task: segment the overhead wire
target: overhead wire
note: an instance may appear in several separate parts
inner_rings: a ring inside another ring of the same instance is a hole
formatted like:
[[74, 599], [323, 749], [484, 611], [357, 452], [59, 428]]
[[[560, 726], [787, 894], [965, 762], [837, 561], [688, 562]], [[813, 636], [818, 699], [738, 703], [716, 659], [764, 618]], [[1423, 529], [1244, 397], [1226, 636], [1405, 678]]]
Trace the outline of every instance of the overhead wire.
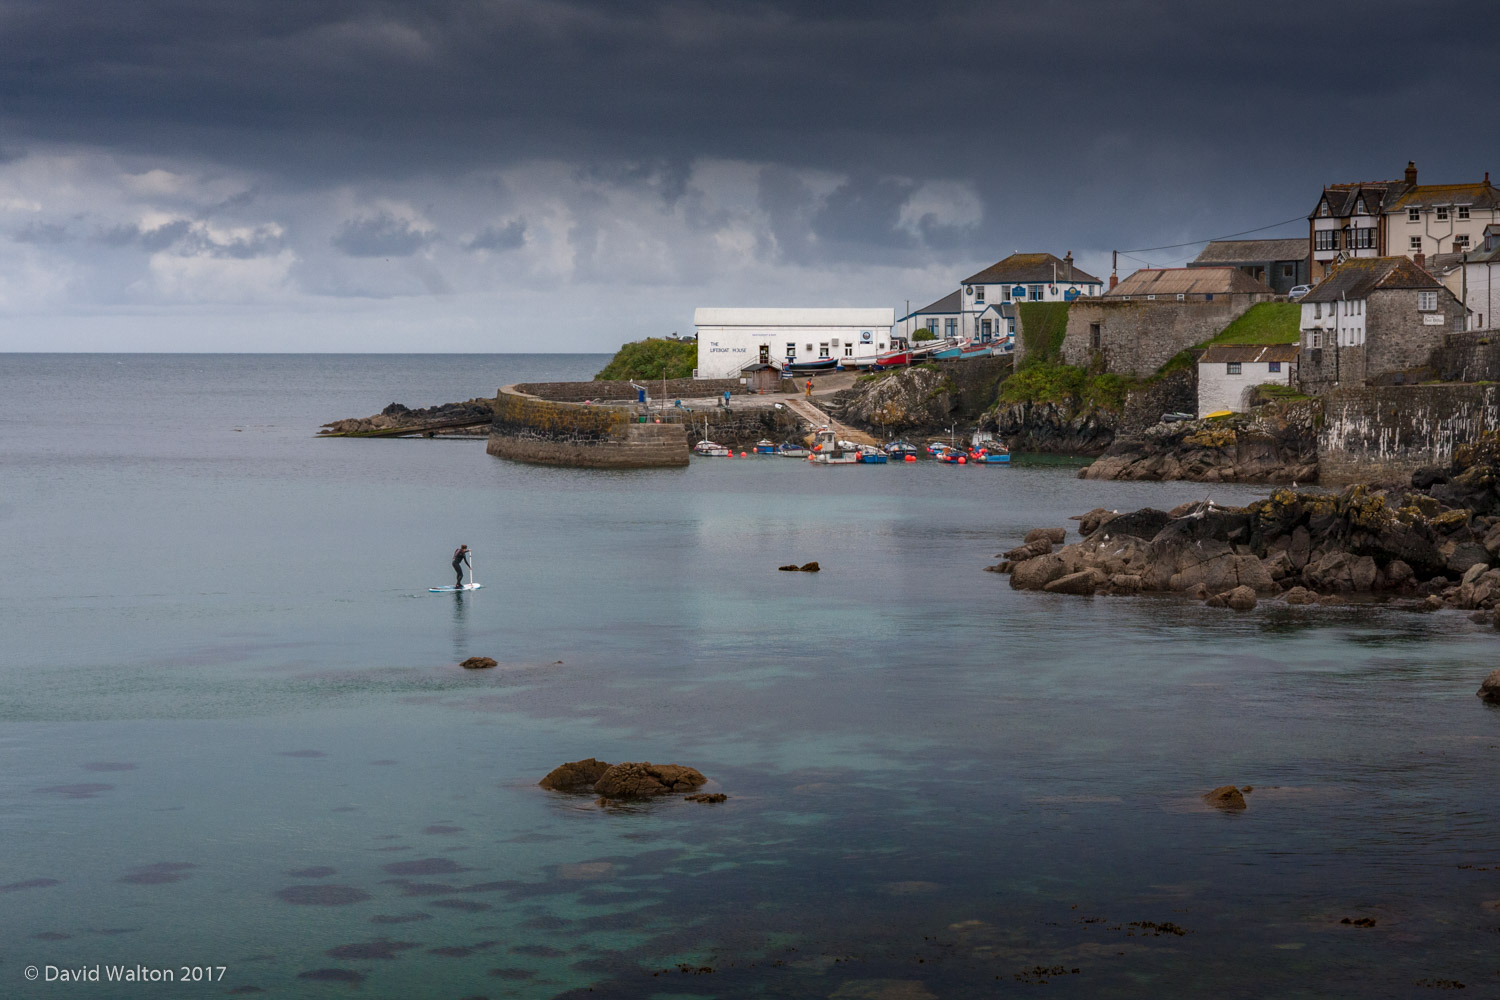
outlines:
[[1193, 246], [1204, 243], [1227, 239], [1259, 232], [1288, 225], [1294, 222], [1305, 221], [1306, 216], [1299, 216], [1287, 220], [1253, 229], [1226, 235], [1176, 244], [1145, 248], [1132, 248], [1128, 250], [1121, 250], [1116, 252], [1124, 254], [1147, 252]]

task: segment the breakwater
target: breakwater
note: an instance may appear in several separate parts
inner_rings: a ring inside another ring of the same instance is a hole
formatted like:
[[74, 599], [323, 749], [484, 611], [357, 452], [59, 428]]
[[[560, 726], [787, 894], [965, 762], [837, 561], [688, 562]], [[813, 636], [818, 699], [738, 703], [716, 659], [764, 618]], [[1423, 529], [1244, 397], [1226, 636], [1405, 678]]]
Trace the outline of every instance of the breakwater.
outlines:
[[689, 458], [689, 446], [681, 424], [642, 422], [628, 407], [593, 405], [544, 399], [521, 392], [516, 386], [501, 387], [495, 402], [495, 415], [486, 447], [488, 455], [524, 462], [592, 468], [636, 468], [686, 466]]

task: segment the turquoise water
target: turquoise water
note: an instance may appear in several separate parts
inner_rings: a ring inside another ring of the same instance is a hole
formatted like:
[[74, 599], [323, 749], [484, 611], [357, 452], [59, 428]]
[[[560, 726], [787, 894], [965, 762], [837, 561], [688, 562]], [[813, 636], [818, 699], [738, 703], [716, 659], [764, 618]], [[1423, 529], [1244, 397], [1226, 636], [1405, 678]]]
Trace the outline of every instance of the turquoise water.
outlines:
[[[0, 996], [217, 996], [254, 987], [274, 996], [600, 997], [982, 997], [1046, 991], [1077, 996], [1407, 996], [1459, 981], [1482, 996], [1499, 986], [1500, 848], [1496, 835], [1500, 715], [1472, 695], [1495, 659], [1496, 634], [1457, 615], [1268, 605], [1241, 615], [1171, 601], [1019, 595], [983, 568], [1027, 530], [1093, 508], [1248, 500], [1254, 488], [1080, 482], [1067, 467], [818, 467], [786, 459], [697, 460], [686, 470], [591, 472], [522, 466], [486, 457], [480, 442], [315, 440], [323, 421], [486, 394], [505, 382], [589, 377], [602, 356], [0, 356]], [[674, 801], [609, 811], [534, 786], [556, 764], [586, 756], [693, 764], [730, 798], [717, 807]], [[214, 984], [27, 984], [25, 966], [225, 967]], [[479, 593], [433, 596], [460, 541], [474, 547]], [[1244, 814], [1210, 812], [1197, 796], [1226, 782], [1253, 786]], [[776, 565], [815, 559], [821, 574], [778, 574]], [[492, 672], [456, 668], [470, 654], [502, 661]]]

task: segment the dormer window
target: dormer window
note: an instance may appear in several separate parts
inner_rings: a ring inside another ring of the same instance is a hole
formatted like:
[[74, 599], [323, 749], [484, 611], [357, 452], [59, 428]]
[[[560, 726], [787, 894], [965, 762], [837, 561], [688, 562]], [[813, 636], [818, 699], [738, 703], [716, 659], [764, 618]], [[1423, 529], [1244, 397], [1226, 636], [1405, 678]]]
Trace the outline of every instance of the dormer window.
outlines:
[[1325, 201], [1319, 205], [1318, 215], [1322, 217], [1327, 217], [1331, 214], [1329, 204]]
[[1359, 214], [1367, 214], [1364, 200], [1360, 197], [1356, 203], [1356, 212]]

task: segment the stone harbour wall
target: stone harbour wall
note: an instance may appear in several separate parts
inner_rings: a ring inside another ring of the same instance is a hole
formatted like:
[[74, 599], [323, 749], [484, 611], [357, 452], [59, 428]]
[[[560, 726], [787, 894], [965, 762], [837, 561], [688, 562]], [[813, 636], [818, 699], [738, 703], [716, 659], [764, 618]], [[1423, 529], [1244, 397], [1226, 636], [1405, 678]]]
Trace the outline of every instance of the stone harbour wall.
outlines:
[[[636, 400], [637, 393], [628, 380], [599, 380], [586, 382], [555, 382], [518, 384], [512, 387], [518, 392], [533, 395], [545, 400], [580, 403], [586, 400]], [[738, 378], [724, 379], [686, 379], [649, 379], [637, 380], [638, 384], [646, 387], [651, 398], [657, 400], [663, 398], [663, 383], [666, 387], [665, 396], [667, 400], [717, 396], [727, 389], [736, 394], [745, 393], [745, 386], [741, 385]]]
[[1319, 478], [1324, 483], [1404, 481], [1420, 467], [1449, 464], [1457, 446], [1478, 440], [1482, 433], [1500, 427], [1500, 386], [1478, 384], [1365, 387], [1338, 389], [1325, 394], [1323, 419], [1318, 439]]
[[667, 423], [639, 423], [630, 409], [546, 400], [518, 392], [515, 386], [502, 388], [495, 401], [495, 417], [485, 451], [492, 456], [531, 463], [590, 468], [638, 468], [687, 466], [690, 448], [683, 425]]

